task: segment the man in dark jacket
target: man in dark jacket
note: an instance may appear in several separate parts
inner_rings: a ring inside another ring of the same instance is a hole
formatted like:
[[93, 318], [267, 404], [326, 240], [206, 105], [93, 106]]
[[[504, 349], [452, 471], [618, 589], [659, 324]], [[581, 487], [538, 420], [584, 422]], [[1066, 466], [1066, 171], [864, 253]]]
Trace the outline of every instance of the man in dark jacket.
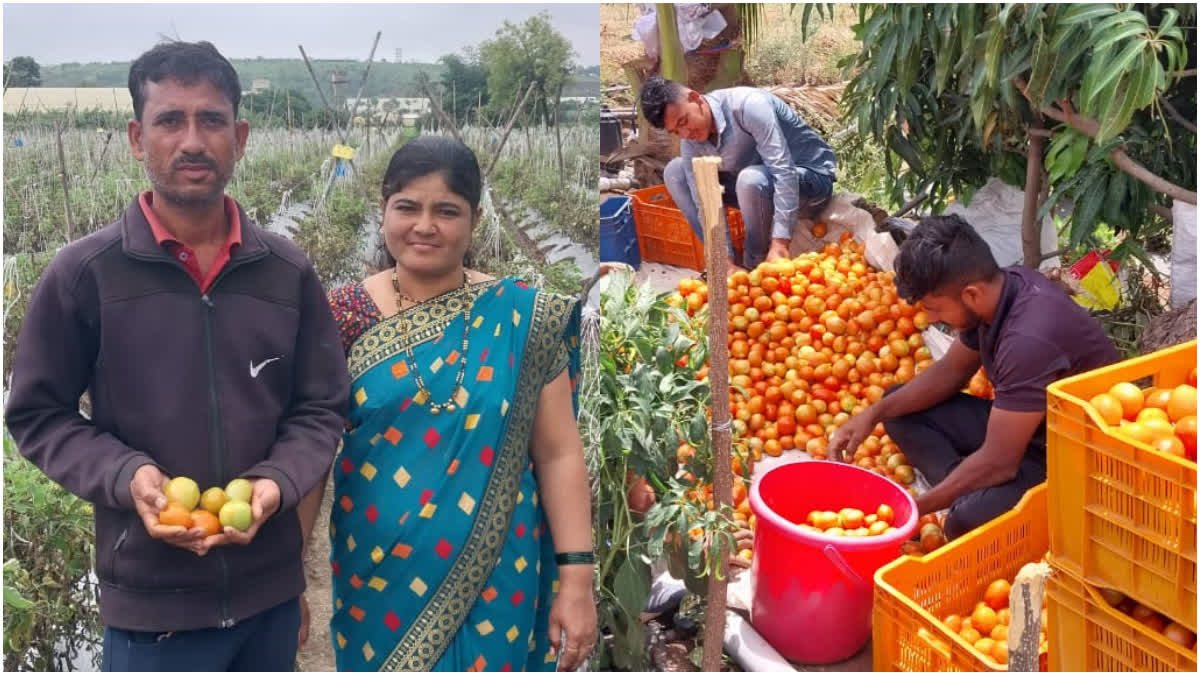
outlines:
[[[295, 245], [254, 225], [224, 190], [245, 148], [250, 126], [236, 117], [241, 88], [235, 71], [211, 44], [174, 42], [157, 46], [134, 61], [128, 78], [136, 116], [127, 126], [132, 155], [144, 164], [153, 189], [140, 195], [117, 221], [63, 248], [53, 259], [35, 290], [18, 337], [6, 421], [22, 453], [52, 479], [94, 505], [105, 670], [292, 670], [302, 615], [298, 599], [305, 585], [297, 504], [325, 476], [341, 433], [348, 394], [348, 376], [336, 325], [312, 265]], [[243, 476], [252, 482], [252, 524], [245, 533], [228, 527], [216, 535], [158, 523], [165, 483], [171, 476], [190, 476], [203, 490]], [[78, 404], [84, 390], [91, 396], [91, 418], [80, 415]]]

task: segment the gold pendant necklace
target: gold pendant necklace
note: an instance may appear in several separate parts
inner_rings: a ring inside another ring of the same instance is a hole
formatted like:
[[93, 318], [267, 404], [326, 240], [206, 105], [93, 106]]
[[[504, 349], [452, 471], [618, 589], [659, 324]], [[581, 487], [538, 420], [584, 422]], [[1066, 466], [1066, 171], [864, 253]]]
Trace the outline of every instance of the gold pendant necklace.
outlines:
[[[464, 381], [469, 343], [469, 331], [473, 301], [464, 299], [466, 305], [464, 311], [464, 320], [460, 358], [453, 391], [449, 398], [441, 403], [433, 403], [431, 392], [425, 384], [413, 352], [413, 345], [411, 340], [406, 351], [408, 366], [413, 373], [418, 387], [418, 395], [428, 401], [430, 414], [437, 416], [444, 410], [448, 413], [454, 413], [458, 408], [456, 401]], [[411, 326], [401, 310], [403, 299], [417, 305], [415, 300], [400, 290], [396, 268], [393, 268], [391, 276], [397, 309], [402, 321], [401, 332], [406, 335], [410, 334]], [[468, 276], [464, 269], [461, 289], [468, 285]]]

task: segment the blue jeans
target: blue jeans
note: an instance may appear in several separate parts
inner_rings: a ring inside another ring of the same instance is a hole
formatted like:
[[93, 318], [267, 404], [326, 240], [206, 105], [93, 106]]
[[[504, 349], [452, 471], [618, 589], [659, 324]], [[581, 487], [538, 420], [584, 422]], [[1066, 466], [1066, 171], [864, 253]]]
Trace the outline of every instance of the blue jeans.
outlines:
[[[742, 266], [752, 269], [764, 261], [771, 242], [771, 233], [774, 215], [774, 180], [765, 165], [750, 165], [735, 175], [721, 173], [725, 204], [739, 208], [745, 225], [745, 237]], [[682, 157], [670, 160], [664, 171], [664, 181], [671, 196], [698, 237], [703, 241], [705, 236], [699, 220], [698, 207], [693, 200]], [[819, 214], [831, 200], [833, 192], [832, 177], [797, 166], [799, 184], [799, 217], [812, 218]], [[730, 260], [738, 262], [731, 240], [727, 242]]]
[[[119, 671], [242, 671], [289, 672], [294, 670], [300, 622], [300, 608], [298, 597], [242, 621], [227, 629], [216, 628], [166, 633], [132, 631], [111, 627], [104, 628], [102, 672]], [[188, 607], [180, 607], [179, 611], [186, 612]]]

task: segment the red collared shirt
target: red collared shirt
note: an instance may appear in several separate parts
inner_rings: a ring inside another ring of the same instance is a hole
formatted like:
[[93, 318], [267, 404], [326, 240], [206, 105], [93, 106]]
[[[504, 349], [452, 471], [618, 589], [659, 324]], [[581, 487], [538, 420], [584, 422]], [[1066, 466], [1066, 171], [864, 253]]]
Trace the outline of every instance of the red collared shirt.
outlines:
[[151, 207], [152, 201], [152, 192], [148, 191], [139, 195], [139, 204], [155, 238], [159, 245], [163, 246], [167, 253], [179, 260], [198, 285], [203, 293], [207, 293], [221, 271], [230, 259], [233, 247], [242, 243], [239, 209], [233, 199], [228, 196], [224, 196], [224, 208], [230, 224], [228, 237], [210, 266], [206, 276], [201, 270], [194, 250], [181, 242], [165, 228], [157, 218]]

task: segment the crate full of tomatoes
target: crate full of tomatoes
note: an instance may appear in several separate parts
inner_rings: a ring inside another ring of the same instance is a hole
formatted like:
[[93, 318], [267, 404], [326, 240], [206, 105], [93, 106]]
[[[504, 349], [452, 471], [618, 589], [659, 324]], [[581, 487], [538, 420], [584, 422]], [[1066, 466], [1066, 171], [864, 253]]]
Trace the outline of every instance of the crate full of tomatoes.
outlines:
[[1196, 345], [1196, 340], [1056, 382], [1048, 390], [1047, 436], [1051, 550], [1057, 565], [1091, 585], [1114, 589], [1192, 630], [1196, 631], [1196, 476]]

